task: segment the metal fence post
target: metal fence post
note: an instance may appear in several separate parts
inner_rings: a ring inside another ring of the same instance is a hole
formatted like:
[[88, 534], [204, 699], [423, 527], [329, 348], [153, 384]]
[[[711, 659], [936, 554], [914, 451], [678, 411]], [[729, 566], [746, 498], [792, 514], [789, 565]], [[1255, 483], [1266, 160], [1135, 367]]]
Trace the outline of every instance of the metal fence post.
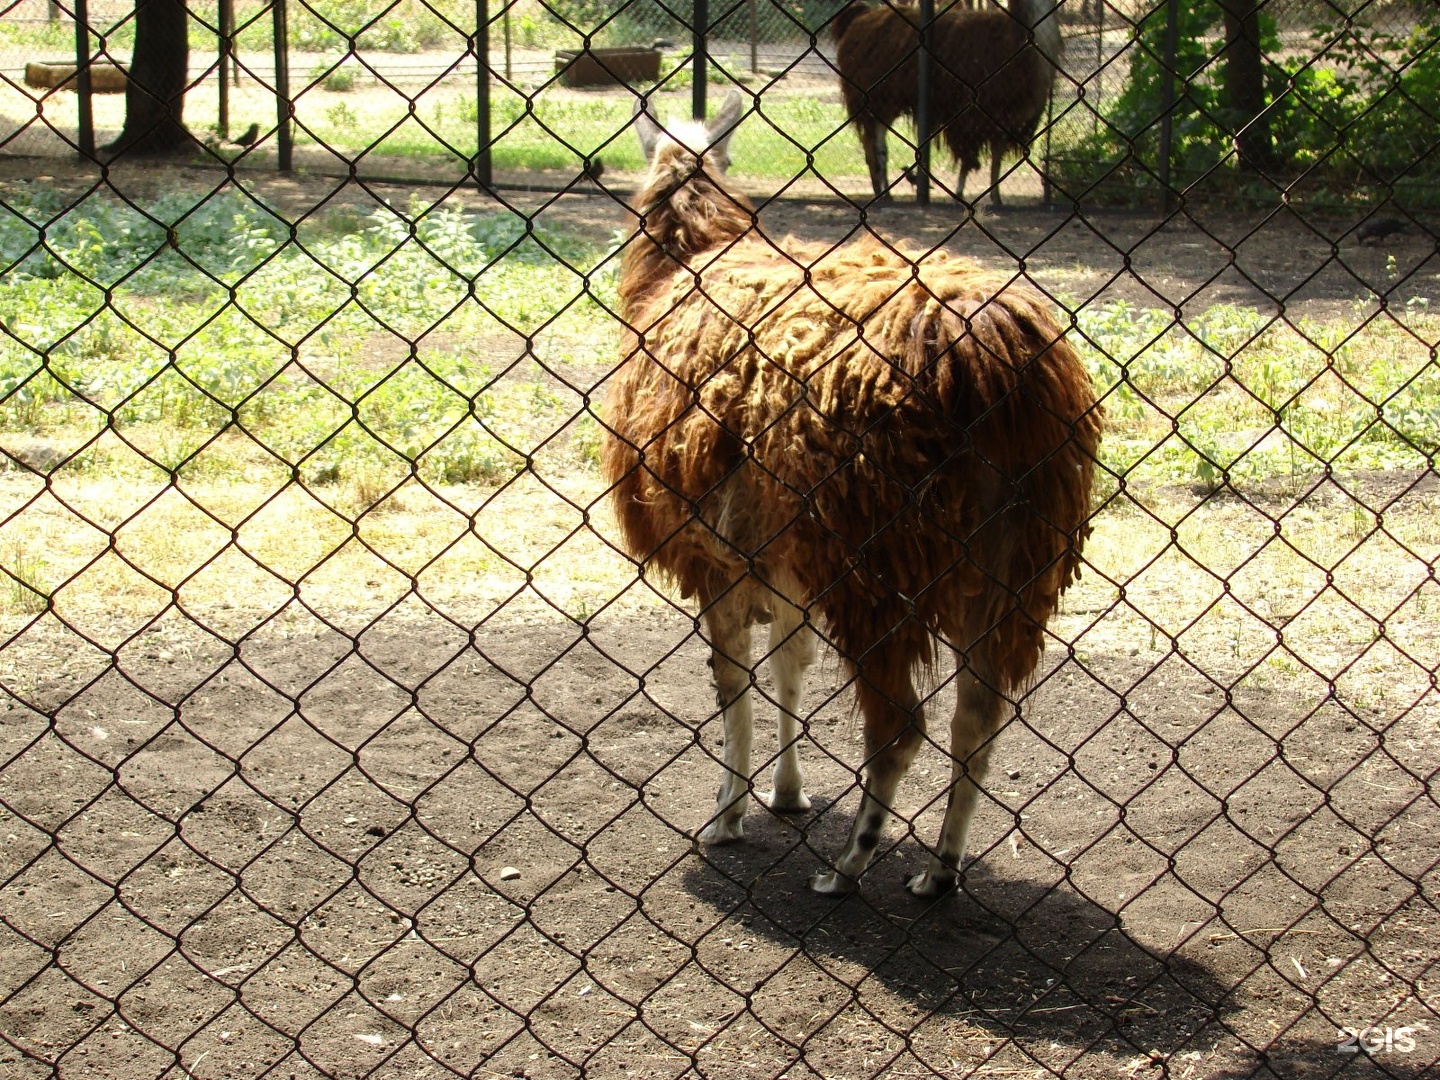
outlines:
[[705, 120], [707, 89], [706, 82], [708, 71], [708, 35], [709, 23], [708, 0], [695, 0], [693, 11], [692, 80], [692, 117], [699, 120]]
[[219, 47], [217, 124], [220, 138], [228, 138], [229, 133], [230, 73], [229, 67], [233, 61], [234, 25], [233, 0], [219, 0], [218, 11]]
[[488, 191], [492, 187], [491, 146], [490, 86], [488, 59], [489, 47], [489, 27], [488, 0], [476, 0], [476, 32], [473, 45], [477, 66], [476, 88], [477, 96], [477, 149], [473, 169], [476, 182], [479, 187]]
[[750, 47], [750, 71], [753, 73], [758, 71], [758, 27], [757, 0], [747, 0], [749, 41]]
[[93, 159], [95, 151], [88, 15], [88, 0], [75, 0], [74, 12], [75, 28], [77, 115], [77, 141], [79, 154], [83, 157]]
[[1171, 159], [1173, 143], [1173, 129], [1172, 116], [1175, 106], [1175, 69], [1177, 61], [1179, 22], [1179, 0], [1167, 0], [1165, 37], [1163, 46], [1162, 99], [1162, 110], [1160, 121], [1158, 170], [1162, 189], [1162, 211], [1167, 214], [1173, 212], [1175, 204], [1171, 173]]
[[935, 11], [934, 0], [919, 0], [919, 32], [917, 66], [917, 90], [915, 114], [916, 132], [916, 204], [923, 206], [928, 205], [930, 198], [930, 118], [931, 56]]
[[293, 165], [293, 133], [291, 127], [293, 105], [290, 94], [288, 63], [288, 23], [286, 7], [286, 0], [272, 0], [272, 8], [275, 68], [275, 89], [277, 105], [277, 147], [278, 167], [281, 172], [291, 172]]

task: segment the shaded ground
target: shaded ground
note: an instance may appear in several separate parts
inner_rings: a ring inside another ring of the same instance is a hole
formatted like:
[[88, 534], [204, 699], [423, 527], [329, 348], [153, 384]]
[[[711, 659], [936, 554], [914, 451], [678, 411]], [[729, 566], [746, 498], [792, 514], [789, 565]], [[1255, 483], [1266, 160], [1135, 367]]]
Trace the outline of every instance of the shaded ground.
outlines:
[[[1228, 695], [1183, 659], [1094, 653], [1051, 669], [1005, 736], [971, 851], [981, 855], [962, 896], [922, 905], [900, 890], [938, 826], [940, 751], [927, 748], [900, 796], [915, 833], [902, 828], [857, 895], [837, 903], [806, 893], [805, 878], [841, 843], [855, 799], [856, 732], [832, 661], [813, 682], [805, 760], [816, 811], [792, 823], [751, 811], [745, 845], [693, 854], [687, 834], [708, 816], [719, 748], [702, 642], [679, 614], [642, 623], [596, 618], [588, 628], [490, 624], [467, 636], [438, 620], [390, 618], [352, 642], [314, 622], [253, 636], [232, 660], [215, 640], [174, 633], [84, 685], [52, 677], [25, 696], [55, 721], [9, 698], [0, 793], [7, 807], [0, 973], [8, 1075], [122, 1076], [194, 1076], [411, 1076], [442, 1064], [465, 1076], [678, 1076], [693, 1062], [703, 1075], [962, 1075], [979, 1066], [1016, 1075], [1119, 1076], [1162, 1066], [1179, 1076], [1422, 1076], [1440, 1053], [1435, 1012], [1406, 987], [1429, 987], [1435, 961], [1433, 837], [1440, 814], [1365, 725], [1259, 692]], [[1337, 1054], [1338, 1027], [1410, 1027], [1415, 1048], [1370, 1056]], [[1416, 746], [1407, 769], [1433, 761], [1434, 705], [1390, 726], [1385, 746]]]

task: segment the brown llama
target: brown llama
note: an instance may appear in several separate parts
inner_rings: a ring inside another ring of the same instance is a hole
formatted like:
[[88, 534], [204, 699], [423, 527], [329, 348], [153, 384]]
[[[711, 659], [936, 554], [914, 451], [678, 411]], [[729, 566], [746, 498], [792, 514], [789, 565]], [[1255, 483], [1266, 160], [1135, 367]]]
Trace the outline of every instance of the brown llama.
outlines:
[[[982, 0], [969, 0], [941, 10], [932, 24], [930, 128], [945, 144], [960, 167], [954, 197], [962, 200], [968, 174], [978, 167], [981, 152], [990, 153], [990, 202], [1001, 206], [1000, 182], [1003, 157], [1009, 152], [1027, 153], [1050, 98], [1062, 48], [1054, 0], [1009, 0], [1009, 11]], [[860, 138], [876, 198], [888, 199], [887, 133], [901, 116], [916, 117], [920, 17], [916, 6], [881, 3], [873, 8], [858, 0], [840, 11], [831, 22], [843, 101]]]
[[640, 565], [700, 604], [724, 727], [724, 760], [716, 813], [698, 836], [703, 843], [740, 839], [751, 785], [751, 626], [768, 622], [780, 744], [767, 805], [783, 813], [807, 808], [798, 753], [802, 685], [816, 630], [834, 644], [856, 688], [866, 747], [864, 794], [847, 846], [834, 865], [811, 880], [821, 893], [849, 891], [874, 856], [903, 775], [924, 738], [925, 717], [913, 677], [944, 645], [957, 657], [958, 697], [950, 735], [951, 781], [942, 834], [926, 869], [908, 883], [915, 894], [936, 895], [954, 884], [994, 737], [1012, 712], [1014, 695], [1032, 677], [1058, 596], [1079, 570], [1101, 416], [1086, 370], [1045, 305], [1008, 275], [983, 272], [959, 258], [894, 249], [872, 238], [838, 246], [773, 240], [758, 226], [752, 204], [725, 184], [729, 136], [741, 117], [741, 98], [733, 91], [712, 123], [664, 131], [638, 107], [635, 123], [650, 169], [636, 198], [637, 230], [624, 252], [619, 291], [628, 342], [606, 399], [603, 461], [624, 543]]

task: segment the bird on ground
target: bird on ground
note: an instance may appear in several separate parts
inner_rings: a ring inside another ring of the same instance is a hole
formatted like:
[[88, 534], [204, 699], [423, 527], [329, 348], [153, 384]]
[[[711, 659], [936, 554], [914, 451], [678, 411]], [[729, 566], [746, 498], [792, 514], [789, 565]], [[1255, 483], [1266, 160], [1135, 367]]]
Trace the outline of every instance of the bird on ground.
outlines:
[[1410, 223], [1394, 217], [1371, 217], [1360, 224], [1356, 231], [1357, 241], [1363, 244], [1371, 240], [1380, 240], [1398, 233], [1407, 233], [1410, 229]]

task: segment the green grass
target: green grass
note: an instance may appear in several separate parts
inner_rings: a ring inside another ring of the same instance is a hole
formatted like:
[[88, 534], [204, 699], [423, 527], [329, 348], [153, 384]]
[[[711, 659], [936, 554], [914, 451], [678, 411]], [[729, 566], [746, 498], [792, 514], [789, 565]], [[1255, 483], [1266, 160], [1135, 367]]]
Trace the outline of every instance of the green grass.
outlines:
[[[352, 37], [359, 51], [408, 53], [436, 49], [464, 52], [474, 25], [475, 7], [452, 0], [406, 0], [378, 5], [359, 0], [311, 0], [310, 4], [291, 7], [289, 17], [291, 48], [299, 51], [346, 50]], [[52, 20], [15, 18], [0, 22], [0, 49], [74, 55], [74, 24], [67, 18]], [[273, 22], [269, 6], [252, 0], [240, 0], [234, 11], [237, 47], [241, 53], [271, 52], [273, 39]], [[191, 14], [188, 37], [191, 50], [214, 52], [219, 9], [213, 1], [187, 4]], [[89, 26], [104, 37], [106, 49], [128, 52], [135, 46], [134, 13], [126, 10], [108, 24], [92, 11]]]
[[[599, 156], [611, 171], [639, 171], [644, 167], [638, 146], [630, 130], [631, 98], [618, 96], [587, 98], [539, 95], [528, 106], [524, 98], [498, 90], [492, 100], [492, 165], [497, 169], [578, 171], [585, 158]], [[402, 98], [371, 100], [364, 107], [342, 100], [300, 109], [301, 120], [323, 142], [354, 154], [369, 147], [369, 154], [412, 158], [473, 156], [477, 145], [475, 104], [472, 93], [459, 91], [423, 102], [417, 112], [424, 126], [407, 118], [408, 106]], [[734, 173], [751, 178], [786, 180], [803, 175], [808, 168], [829, 176], [854, 175], [859, 164], [858, 144], [839, 105], [800, 98], [769, 100], [737, 130], [731, 146]], [[663, 116], [686, 115], [691, 102], [687, 93], [665, 93], [658, 97]], [[314, 141], [303, 130], [298, 143]]]
[[316, 481], [331, 481], [365, 461], [391, 466], [416, 461], [421, 475], [436, 482], [494, 481], [523, 465], [524, 440], [515, 434], [511, 416], [534, 410], [547, 394], [537, 381], [473, 356], [464, 343], [509, 328], [536, 339], [539, 354], [549, 339], [610, 332], [595, 293], [609, 299], [610, 271], [603, 268], [584, 281], [601, 253], [509, 215], [475, 215], [414, 203], [407, 214], [335, 215], [305, 222], [291, 241], [288, 227], [266, 209], [237, 195], [216, 196], [193, 208], [182, 198], [161, 199], [142, 212], [99, 198], [66, 212], [51, 195], [36, 191], [20, 212], [0, 215], [0, 297], [6, 335], [0, 345], [0, 431], [53, 436], [80, 448], [108, 428], [122, 434], [165, 470], [226, 469], [216, 448], [236, 435]]
[[1236, 488], [1275, 478], [1300, 479], [1328, 469], [1337, 472], [1401, 468], [1433, 468], [1440, 445], [1440, 366], [1433, 357], [1440, 319], [1428, 313], [1428, 299], [1416, 298], [1401, 312], [1376, 314], [1369, 305], [1357, 305], [1353, 318], [1324, 322], [1301, 318], [1287, 322], [1248, 308], [1220, 304], [1180, 324], [1164, 311], [1119, 303], [1087, 306], [1078, 313], [1076, 339], [1102, 393], [1110, 420], [1104, 453], [1107, 466], [1129, 482], [1195, 482], [1211, 488], [1227, 482]]
[[[52, 438], [75, 455], [71, 467], [103, 467], [99, 436], [117, 432], [162, 470], [223, 475], [257, 455], [320, 484], [373, 469], [409, 471], [435, 483], [498, 482], [523, 467], [528, 453], [566, 426], [581, 459], [593, 459], [593, 434], [570, 422], [586, 415], [582, 398], [543, 379], [534, 361], [554, 367], [578, 356], [601, 371], [615, 351], [614, 262], [608, 251], [505, 213], [476, 214], [414, 201], [404, 212], [331, 211], [290, 228], [264, 206], [237, 193], [216, 195], [195, 206], [184, 196], [163, 197], [141, 210], [96, 196], [69, 210], [55, 193], [36, 186], [0, 215], [0, 432]], [[1440, 368], [1432, 355], [1440, 321], [1418, 297], [1403, 310], [1289, 324], [1241, 307], [1216, 306], [1180, 325], [1162, 311], [1115, 303], [1081, 308], [1075, 333], [1110, 415], [1104, 464], [1126, 482], [1237, 486], [1332, 471], [1432, 467], [1440, 442]], [[476, 351], [479, 341], [510, 343]]]
[[[640, 609], [658, 599], [635, 583], [635, 565], [607, 544], [614, 533], [596, 464], [598, 408], [618, 347], [612, 243], [585, 241], [503, 212], [476, 213], [415, 201], [397, 210], [327, 209], [290, 226], [244, 193], [159, 198], [139, 209], [96, 195], [72, 209], [51, 188], [11, 187], [0, 212], [0, 442], [13, 461], [0, 478], [0, 631], [13, 632], [53, 611], [96, 639], [117, 642], [176, 603], [240, 634], [290, 601], [296, 587], [320, 617], [343, 620], [392, 605], [413, 585], [455, 618], [475, 622], [516, 598], [538, 617]], [[1100, 515], [1087, 554], [1102, 573], [1087, 577], [1076, 605], [1111, 605], [1116, 581], [1168, 632], [1197, 619], [1184, 640], [1213, 653], [1246, 632], [1244, 615], [1198, 614], [1214, 593], [1216, 568], [1256, 564], [1226, 580], [1277, 610], [1294, 610], [1316, 567], [1342, 564], [1336, 578], [1366, 611], [1396, 611], [1435, 547], [1433, 516], [1417, 506], [1386, 509], [1382, 535], [1369, 508], [1283, 514], [1283, 538], [1243, 500], [1204, 497], [1224, 483], [1244, 494], [1298, 490], [1319, 473], [1432, 467], [1440, 442], [1440, 369], [1433, 358], [1440, 322], [1420, 300], [1386, 314], [1367, 306], [1324, 323], [1281, 324], [1246, 308], [1217, 306], [1179, 325], [1163, 311], [1110, 303], [1080, 308], [1075, 335], [1108, 409], [1101, 485], [1128, 489]], [[1332, 641], [1329, 622], [1313, 632], [1319, 649]], [[1396, 558], [1392, 536], [1420, 561]]]

